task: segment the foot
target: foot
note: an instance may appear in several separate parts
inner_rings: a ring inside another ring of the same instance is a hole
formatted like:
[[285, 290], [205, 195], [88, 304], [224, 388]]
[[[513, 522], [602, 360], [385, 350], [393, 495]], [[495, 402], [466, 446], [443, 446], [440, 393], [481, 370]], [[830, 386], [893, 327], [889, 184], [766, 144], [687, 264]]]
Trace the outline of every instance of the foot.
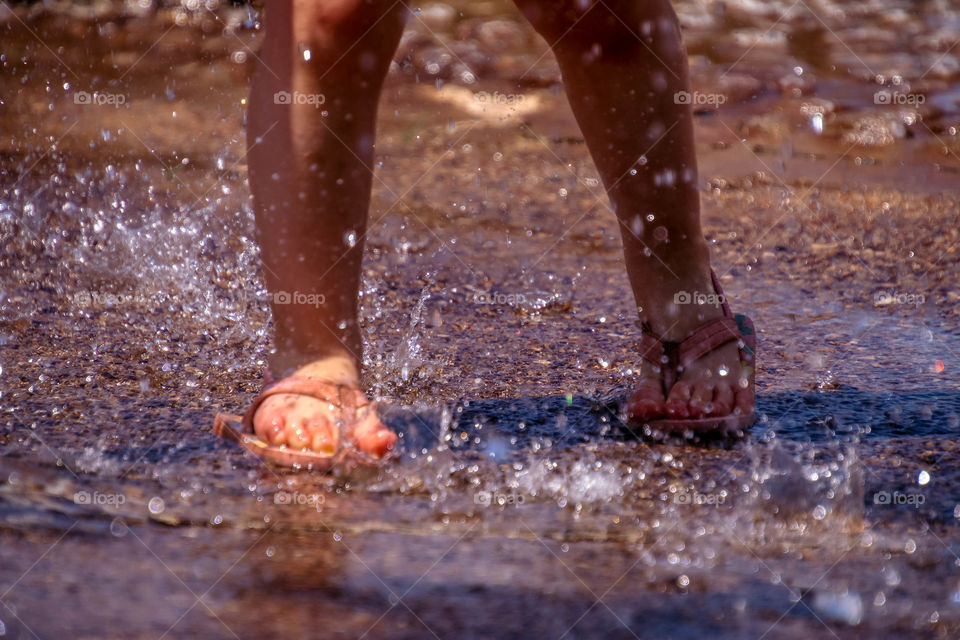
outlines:
[[749, 380], [741, 369], [739, 349], [736, 342], [730, 342], [697, 360], [681, 373], [678, 380], [669, 391], [664, 406], [665, 416], [670, 419], [721, 417], [734, 413], [745, 414], [753, 410], [754, 396], [748, 386]]
[[[294, 448], [333, 454], [339, 449], [340, 430], [335, 421], [340, 420], [341, 409], [311, 397], [292, 394], [279, 394], [265, 398], [253, 418], [254, 431], [259, 437], [272, 445], [284, 445]], [[365, 454], [381, 457], [394, 447], [397, 436], [381, 422], [374, 411], [363, 411], [358, 421], [348, 425], [344, 435], [350, 444]], [[343, 385], [356, 391], [358, 406], [369, 403], [359, 388], [359, 377], [357, 369], [352, 361], [344, 357], [332, 357], [313, 362], [293, 372], [291, 377], [309, 377], [336, 384]]]
[[[753, 410], [754, 398], [746, 372], [742, 371], [737, 342], [729, 342], [698, 359], [680, 373], [677, 380], [665, 394], [660, 371], [644, 360], [641, 381], [627, 402], [627, 413], [632, 422], [641, 422], [659, 419], [695, 419], [748, 413]], [[660, 336], [663, 340], [680, 342], [700, 326], [723, 315], [722, 307], [709, 305], [676, 306], [671, 302], [664, 306], [688, 313], [675, 322], [672, 327]]]

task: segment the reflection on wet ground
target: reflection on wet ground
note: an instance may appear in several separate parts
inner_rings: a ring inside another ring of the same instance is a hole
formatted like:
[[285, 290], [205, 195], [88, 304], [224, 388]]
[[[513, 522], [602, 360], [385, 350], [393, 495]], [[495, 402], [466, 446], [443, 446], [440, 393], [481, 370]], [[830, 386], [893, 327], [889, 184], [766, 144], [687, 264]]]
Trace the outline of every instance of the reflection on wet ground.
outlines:
[[410, 23], [384, 96], [363, 296], [368, 384], [381, 399], [384, 419], [403, 433], [402, 460], [378, 473], [337, 478], [267, 468], [209, 433], [215, 409], [239, 410], [257, 391], [269, 334], [267, 295], [260, 278], [245, 179], [242, 126], [246, 82], [259, 34], [256, 14], [245, 7], [153, 9], [105, 2], [1, 7], [0, 94], [0, 410], [0, 537], [6, 550], [0, 570], [0, 622], [11, 637], [211, 637], [292, 635], [390, 637], [953, 637], [960, 633], [960, 494], [955, 435], [960, 427], [956, 176], [960, 15], [946, 3], [678, 3], [691, 55], [698, 120], [705, 227], [728, 297], [760, 327], [759, 424], [740, 442], [660, 442], [629, 431], [619, 420], [615, 400], [634, 378], [636, 335], [615, 221], [558, 84], [557, 65], [511, 9], [496, 2], [422, 6]]

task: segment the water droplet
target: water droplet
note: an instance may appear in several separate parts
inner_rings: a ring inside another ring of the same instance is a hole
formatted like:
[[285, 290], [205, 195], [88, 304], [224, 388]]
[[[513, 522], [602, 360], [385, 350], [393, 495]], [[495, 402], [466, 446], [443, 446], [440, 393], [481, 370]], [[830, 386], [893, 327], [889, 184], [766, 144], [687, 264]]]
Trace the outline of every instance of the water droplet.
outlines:
[[663, 171], [655, 175], [654, 178], [655, 185], [660, 186], [674, 186], [676, 182], [676, 172], [672, 169], [666, 169]]
[[857, 592], [847, 591], [836, 593], [822, 591], [815, 594], [813, 598], [813, 609], [825, 619], [844, 623], [850, 625], [858, 625], [863, 619], [863, 605], [861, 596]]
[[114, 518], [111, 523], [109, 528], [112, 535], [116, 537], [122, 537], [126, 535], [128, 528], [125, 522], [120, 518]]
[[928, 484], [930, 480], [930, 474], [925, 470], [921, 470], [918, 475], [917, 484], [922, 486]]
[[811, 126], [815, 133], [819, 135], [822, 134], [824, 129], [823, 114], [819, 113], [816, 113], [811, 116]]
[[901, 581], [899, 574], [895, 569], [889, 569], [886, 573], [885, 579], [885, 583], [889, 586], [893, 587], [899, 585]]
[[162, 513], [165, 509], [165, 504], [162, 498], [158, 497], [152, 497], [148, 504], [148, 508], [150, 512], [154, 514], [158, 514]]

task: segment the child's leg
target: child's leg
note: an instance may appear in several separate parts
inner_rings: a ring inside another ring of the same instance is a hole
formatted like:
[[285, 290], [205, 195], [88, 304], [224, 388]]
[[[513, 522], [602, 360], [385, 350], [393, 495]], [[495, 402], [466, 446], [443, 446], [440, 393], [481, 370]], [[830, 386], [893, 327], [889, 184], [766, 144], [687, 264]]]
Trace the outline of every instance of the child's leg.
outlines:
[[[382, 83], [402, 32], [405, 7], [390, 0], [273, 0], [265, 11], [266, 34], [252, 85], [248, 123], [250, 178], [265, 277], [273, 298], [276, 353], [270, 360], [270, 369], [277, 378], [295, 372], [357, 387], [362, 349], [357, 314], [360, 271], [372, 177], [375, 118]], [[253, 420], [257, 433], [275, 443], [320, 449], [331, 446], [330, 408], [315, 399], [284, 394], [266, 399]], [[393, 436], [375, 419], [356, 433], [361, 448], [378, 452], [393, 442]]]
[[[553, 49], [559, 62], [570, 102], [620, 222], [627, 269], [641, 320], [657, 335], [667, 340], [681, 340], [706, 321], [722, 316], [721, 307], [709, 305], [674, 305], [674, 295], [681, 291], [712, 294], [708, 248], [701, 231], [691, 107], [675, 103], [675, 93], [689, 90], [686, 55], [675, 14], [667, 0], [566, 0], [554, 4], [536, 0], [516, 0], [522, 11]], [[738, 391], [739, 356], [735, 342], [696, 361], [664, 399], [657, 377], [646, 379], [632, 400], [633, 409], [653, 416], [664, 411], [678, 418], [705, 414], [726, 415], [736, 404], [749, 409], [750, 395]], [[717, 372], [725, 364], [730, 374], [721, 378]]]

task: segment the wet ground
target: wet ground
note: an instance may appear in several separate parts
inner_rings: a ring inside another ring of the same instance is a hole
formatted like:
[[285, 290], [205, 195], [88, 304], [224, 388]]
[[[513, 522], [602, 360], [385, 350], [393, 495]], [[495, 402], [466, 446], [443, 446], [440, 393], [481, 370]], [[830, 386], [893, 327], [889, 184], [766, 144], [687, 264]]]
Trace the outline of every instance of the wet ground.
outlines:
[[49, 3], [0, 7], [0, 465], [0, 632], [12, 637], [199, 637], [910, 638], [960, 636], [960, 544], [958, 258], [960, 15], [946, 3], [685, 2], [677, 4], [690, 50], [695, 93], [725, 98], [697, 106], [704, 222], [717, 268], [734, 309], [751, 314], [760, 330], [758, 424], [739, 442], [660, 442], [630, 432], [619, 420], [615, 401], [634, 377], [636, 333], [615, 223], [544, 46], [505, 4], [426, 5], [412, 19], [384, 94], [363, 298], [368, 387], [381, 399], [383, 419], [403, 433], [403, 460], [376, 473], [337, 478], [268, 468], [210, 433], [215, 410], [241, 410], [257, 391], [269, 337], [267, 294], [260, 278], [243, 153], [243, 102], [259, 31], [257, 14], [243, 5], [154, 9], [150, 3]]

